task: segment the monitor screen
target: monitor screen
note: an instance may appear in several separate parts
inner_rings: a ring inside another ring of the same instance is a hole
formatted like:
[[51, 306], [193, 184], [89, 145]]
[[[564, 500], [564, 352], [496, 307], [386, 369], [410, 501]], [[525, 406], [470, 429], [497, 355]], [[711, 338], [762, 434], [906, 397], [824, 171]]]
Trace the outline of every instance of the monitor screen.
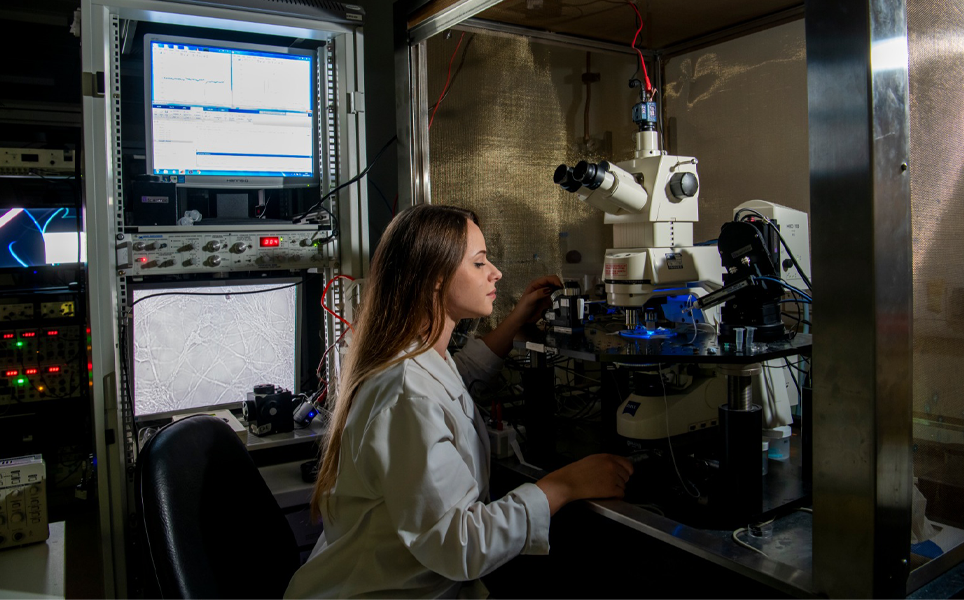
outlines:
[[298, 341], [298, 286], [251, 294], [237, 295], [237, 293], [279, 288], [298, 280], [278, 279], [269, 282], [193, 287], [140, 287], [132, 290], [133, 301], [155, 294], [170, 292], [212, 292], [224, 295], [165, 295], [147, 299], [133, 306], [132, 356], [135, 413], [139, 416], [243, 401], [256, 384], [273, 384], [295, 391]]
[[0, 268], [13, 268], [74, 263], [86, 261], [86, 245], [78, 227], [77, 208], [0, 208]]
[[310, 51], [276, 47], [150, 35], [145, 37], [145, 75], [147, 106], [147, 153], [149, 174], [173, 177], [181, 184], [204, 183], [213, 187], [275, 187], [279, 185], [312, 183], [316, 178], [315, 73], [315, 54]]

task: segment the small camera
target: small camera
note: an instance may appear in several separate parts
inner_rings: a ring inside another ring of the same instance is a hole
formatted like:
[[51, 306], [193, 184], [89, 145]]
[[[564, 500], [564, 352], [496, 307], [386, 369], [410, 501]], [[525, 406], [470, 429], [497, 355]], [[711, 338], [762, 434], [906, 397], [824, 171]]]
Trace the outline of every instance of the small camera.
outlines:
[[248, 395], [248, 399], [242, 404], [242, 415], [247, 424], [249, 432], [257, 436], [262, 436], [276, 433], [291, 432], [294, 428], [293, 414], [294, 410], [294, 398], [291, 392], [280, 387], [272, 385], [256, 385]]

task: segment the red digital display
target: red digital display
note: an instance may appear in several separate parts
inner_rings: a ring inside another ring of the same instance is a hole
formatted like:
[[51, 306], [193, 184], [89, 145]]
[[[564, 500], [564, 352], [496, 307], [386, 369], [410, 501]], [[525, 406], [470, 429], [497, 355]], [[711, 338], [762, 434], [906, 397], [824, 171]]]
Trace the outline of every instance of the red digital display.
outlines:
[[52, 366], [47, 368], [47, 372], [50, 373], [56, 373], [60, 372], [61, 368], [62, 367], [56, 366]]
[[25, 375], [34, 375], [38, 373], [38, 369], [34, 368], [28, 368], [26, 369], [25, 370]]
[[23, 332], [21, 333], [21, 337], [26, 338], [36, 337], [36, 332]]
[[280, 237], [271, 237], [260, 237], [260, 247], [280, 247]]
[[20, 371], [16, 370], [9, 370], [5, 371], [5, 376], [8, 377], [13, 377], [18, 375]]
[[46, 333], [46, 335], [51, 336], [56, 336], [60, 333], [59, 332], [58, 330], [48, 330]]
[[4, 333], [3, 335], [3, 339], [13, 339], [15, 336], [15, 334], [11, 333]]

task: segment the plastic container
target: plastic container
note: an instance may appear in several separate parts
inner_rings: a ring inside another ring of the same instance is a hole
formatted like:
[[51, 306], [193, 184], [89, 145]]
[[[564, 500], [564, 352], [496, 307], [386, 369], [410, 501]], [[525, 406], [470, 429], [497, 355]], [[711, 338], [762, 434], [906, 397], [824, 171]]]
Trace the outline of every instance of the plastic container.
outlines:
[[790, 457], [790, 440], [792, 435], [790, 426], [783, 426], [764, 430], [764, 435], [768, 438], [769, 444], [768, 454], [770, 459], [786, 462]]
[[762, 475], [764, 476], [768, 474], [768, 458], [769, 440], [766, 438], [762, 438]]

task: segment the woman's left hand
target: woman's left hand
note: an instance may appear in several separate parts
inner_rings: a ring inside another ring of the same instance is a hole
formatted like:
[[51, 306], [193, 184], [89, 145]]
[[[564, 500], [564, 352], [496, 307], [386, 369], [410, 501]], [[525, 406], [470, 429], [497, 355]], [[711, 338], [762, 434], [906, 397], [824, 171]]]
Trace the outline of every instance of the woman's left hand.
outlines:
[[551, 300], [550, 296], [552, 292], [563, 287], [562, 281], [555, 274], [541, 277], [530, 282], [516, 306], [512, 312], [518, 314], [523, 323], [532, 323], [538, 321], [546, 310], [551, 307]]

